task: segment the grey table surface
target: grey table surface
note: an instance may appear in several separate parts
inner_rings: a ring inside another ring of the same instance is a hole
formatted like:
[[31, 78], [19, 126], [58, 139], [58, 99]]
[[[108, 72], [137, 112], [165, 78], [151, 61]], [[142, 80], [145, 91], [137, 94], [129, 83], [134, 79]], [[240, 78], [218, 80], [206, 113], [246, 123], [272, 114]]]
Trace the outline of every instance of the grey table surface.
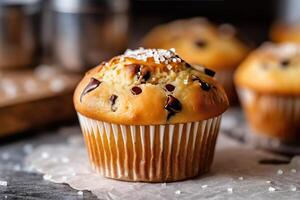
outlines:
[[26, 151], [29, 147], [33, 147], [46, 143], [52, 143], [65, 142], [69, 135], [59, 134], [56, 133], [59, 128], [49, 131], [33, 131], [29, 133], [22, 133], [12, 138], [5, 138], [0, 140], [0, 181], [3, 180], [7, 181], [7, 186], [0, 186], [0, 200], [5, 199], [28, 199], [32, 200], [47, 199], [54, 199], [58, 200], [63, 199], [69, 200], [70, 199], [97, 199], [97, 197], [88, 191], [83, 191], [83, 195], [79, 195], [77, 190], [73, 189], [66, 184], [57, 184], [44, 180], [42, 175], [37, 173], [27, 171], [24, 168], [23, 160], [26, 155]]

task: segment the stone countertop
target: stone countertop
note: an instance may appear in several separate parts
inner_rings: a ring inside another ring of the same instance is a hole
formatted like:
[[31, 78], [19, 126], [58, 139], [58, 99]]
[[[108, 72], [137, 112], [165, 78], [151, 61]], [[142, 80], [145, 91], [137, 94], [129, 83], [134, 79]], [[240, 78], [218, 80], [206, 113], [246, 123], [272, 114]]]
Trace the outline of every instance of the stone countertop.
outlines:
[[[56, 131], [43, 132], [37, 131], [38, 132], [25, 133], [26, 137], [19, 135], [13, 138], [1, 139], [0, 146], [0, 199], [28, 199], [32, 200], [47, 199], [57, 199], [55, 200], [64, 199], [68, 200], [71, 199], [97, 199], [97, 197], [88, 191], [84, 191], [80, 192], [72, 188], [66, 184], [57, 184], [44, 180], [41, 174], [30, 172], [24, 169], [23, 160], [26, 155], [32, 151], [35, 147], [45, 143], [59, 143], [64, 142], [68, 139], [68, 134], [55, 134]], [[1, 181], [7, 181], [7, 186], [2, 186]]]

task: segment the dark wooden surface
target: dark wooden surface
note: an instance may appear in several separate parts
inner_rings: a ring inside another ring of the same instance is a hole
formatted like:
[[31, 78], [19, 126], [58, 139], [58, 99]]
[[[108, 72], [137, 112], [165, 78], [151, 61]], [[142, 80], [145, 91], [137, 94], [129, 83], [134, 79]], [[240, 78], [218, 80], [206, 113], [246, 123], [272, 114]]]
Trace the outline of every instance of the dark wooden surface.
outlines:
[[79, 195], [77, 190], [73, 189], [66, 184], [58, 184], [47, 181], [43, 179], [42, 175], [34, 172], [29, 172], [24, 169], [23, 161], [26, 154], [26, 145], [35, 147], [42, 144], [67, 142], [66, 141], [70, 133], [66, 134], [57, 134], [60, 131], [54, 130], [46, 132], [37, 131], [26, 133], [22, 133], [12, 138], [0, 138], [0, 181], [7, 181], [8, 185], [6, 186], [0, 186], [0, 200], [5, 199], [27, 199], [31, 200], [50, 199], [60, 200], [61, 199], [65, 200], [76, 199], [97, 199], [97, 197], [88, 191], [83, 191], [83, 195]]

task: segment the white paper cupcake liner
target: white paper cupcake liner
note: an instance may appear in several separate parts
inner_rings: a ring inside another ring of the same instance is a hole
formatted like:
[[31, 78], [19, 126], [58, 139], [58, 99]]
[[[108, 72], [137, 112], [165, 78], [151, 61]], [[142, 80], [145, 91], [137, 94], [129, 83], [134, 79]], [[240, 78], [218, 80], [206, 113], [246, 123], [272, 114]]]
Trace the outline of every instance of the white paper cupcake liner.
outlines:
[[238, 92], [241, 102], [245, 110], [246, 114], [251, 126], [254, 130], [255, 133], [260, 134], [280, 139], [284, 141], [299, 141], [300, 135], [300, 97], [290, 96], [270, 95], [258, 93], [254, 91], [247, 89], [239, 89]]
[[213, 159], [216, 140], [220, 124], [221, 116], [198, 122], [170, 125], [121, 125], [94, 120], [78, 113], [80, 123], [83, 133], [88, 151], [90, 161], [92, 166], [97, 172], [106, 177], [122, 180], [133, 181], [161, 182], [176, 181], [196, 176], [209, 170]]

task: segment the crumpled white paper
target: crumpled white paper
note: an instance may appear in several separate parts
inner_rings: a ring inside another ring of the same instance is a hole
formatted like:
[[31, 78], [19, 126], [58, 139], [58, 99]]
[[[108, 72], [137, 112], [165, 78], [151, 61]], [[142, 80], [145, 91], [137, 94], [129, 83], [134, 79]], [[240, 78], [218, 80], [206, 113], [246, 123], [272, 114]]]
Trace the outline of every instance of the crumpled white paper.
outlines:
[[192, 180], [170, 183], [158, 183], [154, 184], [125, 182], [104, 178], [94, 173], [90, 168], [83, 140], [79, 135], [71, 136], [69, 144], [51, 145], [42, 145], [26, 158], [26, 166], [44, 174], [44, 179], [58, 183], [67, 183], [72, 187], [79, 190], [89, 190], [101, 199], [139, 199], [143, 200], [168, 199], [235, 199], [300, 199], [300, 157], [294, 157], [289, 164], [260, 164], [259, 161], [267, 162], [276, 159], [275, 161], [284, 161], [288, 158], [253, 149], [235, 141], [221, 134], [218, 140], [216, 152], [213, 166], [210, 172], [205, 175]]

